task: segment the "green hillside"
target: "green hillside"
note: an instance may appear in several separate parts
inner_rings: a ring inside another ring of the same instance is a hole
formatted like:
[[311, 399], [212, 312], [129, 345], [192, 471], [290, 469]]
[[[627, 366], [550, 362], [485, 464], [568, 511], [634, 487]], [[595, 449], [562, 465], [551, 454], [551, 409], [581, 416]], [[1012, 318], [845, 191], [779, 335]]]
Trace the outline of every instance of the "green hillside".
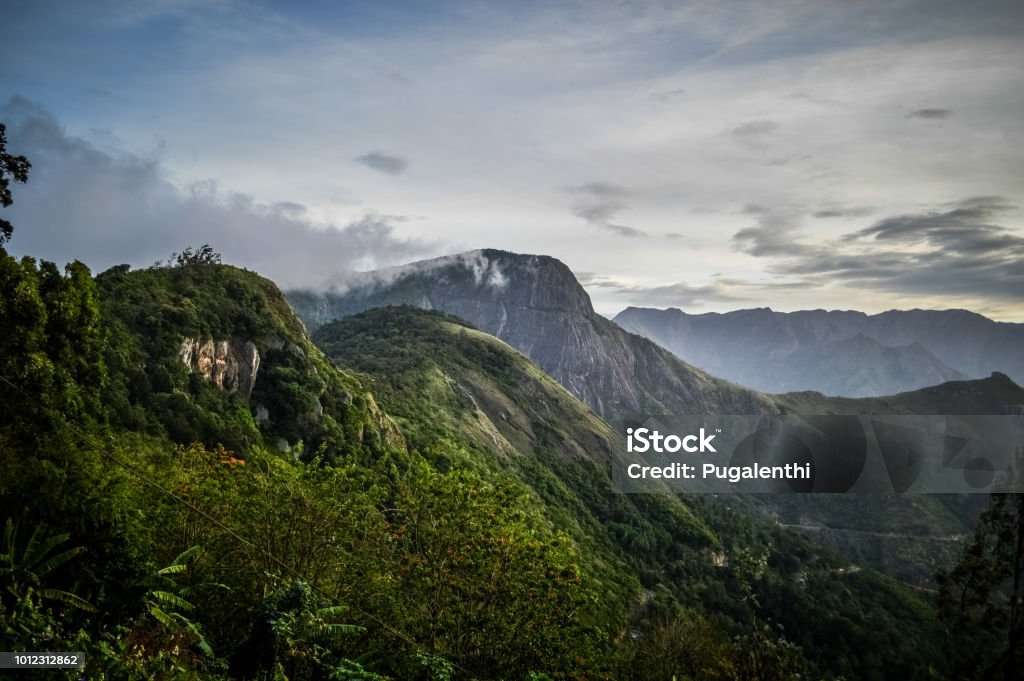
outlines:
[[[0, 649], [85, 650], [88, 679], [309, 678], [522, 678], [534, 669], [565, 677], [611, 668], [613, 651], [598, 596], [580, 569], [577, 549], [542, 517], [527, 490], [513, 480], [460, 469], [441, 472], [414, 451], [354, 375], [333, 367], [310, 342], [273, 283], [226, 265], [189, 265], [131, 272], [117, 267], [92, 280], [80, 264], [63, 275], [51, 265], [4, 257], [0, 263], [5, 337], [3, 406], [10, 418], [0, 434], [0, 525], [11, 521], [0, 548]], [[245, 390], [235, 350], [250, 342], [261, 359]], [[209, 340], [210, 356], [188, 368], [180, 351], [188, 339]], [[428, 457], [462, 458], [458, 442], [433, 446]]]
[[[850, 678], [884, 678], [943, 663], [935, 643], [940, 632], [927, 602], [891, 580], [867, 570], [849, 570], [849, 564], [801, 536], [755, 521], [715, 502], [669, 495], [623, 495], [612, 492], [609, 461], [615, 438], [606, 425], [529, 360], [504, 343], [451, 316], [407, 307], [378, 308], [319, 328], [313, 339], [338, 364], [361, 371], [383, 407], [399, 422], [415, 447], [426, 448], [438, 440], [457, 439], [466, 443], [473, 458], [465, 464], [514, 474], [536, 492], [551, 523], [574, 538], [606, 594], [620, 599], [629, 612], [634, 633], [639, 632], [636, 661], [651, 661], [650, 645], [666, 646], [665, 638], [677, 638], [660, 653], [677, 675], [697, 674], [685, 659], [695, 643], [679, 630], [679, 623], [696, 621], [743, 641], [742, 651], [756, 646], [756, 635], [768, 631], [774, 645], [796, 644], [819, 675], [843, 674]], [[644, 591], [628, 590], [635, 579]]]
[[608, 461], [616, 446], [612, 429], [523, 355], [452, 317], [404, 308], [376, 309], [321, 328], [312, 343], [274, 284], [248, 271], [197, 262], [137, 271], [116, 267], [93, 279], [82, 264], [58, 268], [1, 255], [0, 268], [4, 428], [0, 429], [0, 584], [0, 649], [84, 650], [89, 679], [642, 679], [943, 678], [947, 643], [930, 598], [868, 569], [860, 569], [801, 535], [704, 499], [612, 493]]

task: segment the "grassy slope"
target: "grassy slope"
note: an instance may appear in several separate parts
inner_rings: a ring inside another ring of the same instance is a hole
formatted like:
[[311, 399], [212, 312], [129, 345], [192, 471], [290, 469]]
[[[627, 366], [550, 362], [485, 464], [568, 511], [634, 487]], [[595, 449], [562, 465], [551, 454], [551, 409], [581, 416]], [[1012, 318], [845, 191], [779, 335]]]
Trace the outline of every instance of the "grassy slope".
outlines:
[[[612, 492], [607, 462], [615, 442], [611, 429], [526, 358], [498, 340], [450, 316], [408, 308], [379, 308], [324, 326], [314, 334], [314, 341], [337, 363], [361, 372], [386, 410], [403, 426], [412, 446], [426, 448], [437, 438], [456, 438], [469, 444], [477, 466], [514, 472], [534, 490], [554, 524], [572, 535], [610, 595], [624, 602], [640, 619], [653, 613], [644, 611], [677, 602], [703, 612], [729, 631], [756, 616], [777, 623], [823, 667], [866, 679], [942, 659], [933, 643], [938, 631], [927, 603], [890, 580], [866, 570], [849, 574], [843, 561], [804, 538], [757, 521], [721, 505], [666, 495], [620, 495]], [[766, 567], [752, 580], [759, 608], [740, 598], [743, 562], [752, 556]], [[635, 587], [638, 581], [655, 599], [640, 607]], [[908, 637], [919, 645], [896, 645]], [[846, 642], [836, 649], [836, 637]]]

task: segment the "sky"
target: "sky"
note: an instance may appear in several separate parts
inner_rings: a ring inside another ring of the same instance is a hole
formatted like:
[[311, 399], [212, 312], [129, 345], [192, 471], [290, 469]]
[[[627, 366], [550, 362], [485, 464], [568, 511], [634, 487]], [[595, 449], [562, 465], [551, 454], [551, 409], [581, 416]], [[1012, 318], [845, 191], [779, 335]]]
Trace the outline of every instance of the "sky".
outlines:
[[4, 41], [0, 41], [0, 121], [7, 125], [8, 151], [30, 157], [30, 182], [13, 187], [15, 205], [0, 211], [16, 228], [7, 250], [60, 262], [80, 259], [98, 271], [122, 262], [145, 267], [182, 249], [209, 243], [228, 262], [264, 273], [284, 288], [335, 285], [350, 273], [479, 248], [554, 255], [573, 269], [603, 315], [629, 306], [676, 307], [695, 313], [767, 306], [777, 310], [967, 308], [1003, 321], [1024, 322], [1024, 2], [711, 0], [692, 2], [565, 1], [543, 2], [239, 2], [235, 0], [96, 0], [90, 3], [41, 1], [3, 4]]

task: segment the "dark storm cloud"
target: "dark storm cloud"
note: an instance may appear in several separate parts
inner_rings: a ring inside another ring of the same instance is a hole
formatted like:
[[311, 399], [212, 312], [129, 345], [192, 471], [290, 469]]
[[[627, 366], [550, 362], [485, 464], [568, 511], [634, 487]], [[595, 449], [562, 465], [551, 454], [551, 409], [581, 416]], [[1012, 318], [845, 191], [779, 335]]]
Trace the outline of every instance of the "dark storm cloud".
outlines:
[[584, 220], [591, 225], [624, 237], [632, 238], [647, 237], [647, 233], [641, 230], [612, 222], [612, 218], [626, 207], [622, 199], [629, 195], [629, 190], [623, 187], [605, 182], [593, 181], [569, 188], [568, 192], [581, 197], [572, 208], [572, 214]]
[[737, 248], [756, 256], [771, 258], [770, 272], [789, 276], [814, 277], [892, 292], [913, 294], [982, 296], [1018, 301], [1024, 288], [1024, 236], [1001, 223], [1019, 214], [1016, 206], [1000, 196], [980, 196], [965, 199], [922, 212], [891, 216], [828, 243], [812, 245], [801, 242], [791, 222], [782, 221], [776, 225], [765, 224], [765, 216], [775, 216], [770, 210], [760, 213], [760, 225], [740, 230], [734, 237]]
[[428, 244], [401, 238], [393, 231], [397, 217], [368, 214], [346, 226], [318, 228], [307, 219], [305, 206], [291, 202], [263, 204], [246, 195], [222, 189], [214, 182], [197, 183], [183, 189], [170, 183], [160, 159], [100, 150], [88, 141], [68, 135], [53, 116], [39, 106], [16, 96], [0, 107], [0, 120], [7, 122], [10, 151], [28, 156], [33, 165], [28, 184], [18, 186], [14, 206], [4, 212], [16, 227], [10, 250], [59, 262], [80, 259], [98, 271], [121, 262], [143, 267], [186, 247], [208, 243], [224, 255], [224, 261], [254, 269], [285, 286], [313, 286], [340, 271], [392, 263], [432, 251]]
[[408, 165], [408, 161], [402, 157], [386, 154], [377, 151], [373, 151], [355, 158], [355, 161], [372, 169], [390, 175], [398, 175], [404, 172]]
[[917, 118], [929, 120], [940, 120], [945, 119], [951, 116], [953, 112], [949, 109], [939, 108], [921, 108], [907, 114], [906, 118]]

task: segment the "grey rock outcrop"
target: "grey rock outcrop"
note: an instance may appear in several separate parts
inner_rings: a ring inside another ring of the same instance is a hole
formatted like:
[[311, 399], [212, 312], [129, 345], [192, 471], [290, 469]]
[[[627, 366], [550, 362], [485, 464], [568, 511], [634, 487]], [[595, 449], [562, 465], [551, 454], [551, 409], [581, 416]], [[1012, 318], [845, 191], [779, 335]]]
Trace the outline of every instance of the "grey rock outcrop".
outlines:
[[377, 307], [404, 305], [442, 311], [461, 318], [519, 350], [599, 414], [607, 418], [639, 413], [757, 413], [773, 409], [770, 399], [715, 378], [686, 364], [649, 340], [626, 332], [594, 311], [589, 296], [566, 265], [549, 256], [523, 255], [495, 250], [479, 250], [369, 273], [340, 290], [326, 292], [294, 291], [285, 294], [310, 331], [330, 321]]
[[179, 357], [186, 367], [223, 391], [237, 394], [248, 401], [252, 393], [260, 365], [260, 355], [254, 342], [237, 338], [217, 340], [209, 338], [184, 338], [180, 346]]

